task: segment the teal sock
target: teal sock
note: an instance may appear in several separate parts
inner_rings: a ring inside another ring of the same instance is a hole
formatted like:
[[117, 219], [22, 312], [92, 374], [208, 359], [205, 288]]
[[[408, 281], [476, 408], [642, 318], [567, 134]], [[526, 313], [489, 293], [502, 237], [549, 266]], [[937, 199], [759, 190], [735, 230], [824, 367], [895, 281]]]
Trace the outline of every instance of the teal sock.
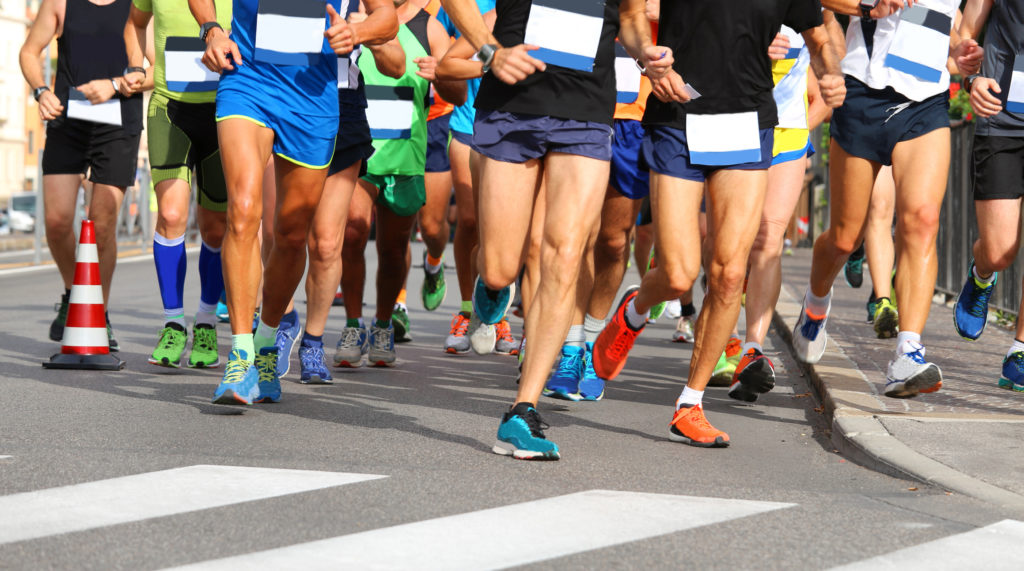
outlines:
[[240, 334], [236, 335], [232, 335], [232, 350], [238, 350], [244, 352], [248, 360], [251, 361], [254, 356], [254, 343], [252, 334]]
[[253, 335], [253, 345], [257, 350], [267, 347], [273, 347], [275, 344], [278, 327], [271, 327], [265, 323], [261, 318], [256, 331]]

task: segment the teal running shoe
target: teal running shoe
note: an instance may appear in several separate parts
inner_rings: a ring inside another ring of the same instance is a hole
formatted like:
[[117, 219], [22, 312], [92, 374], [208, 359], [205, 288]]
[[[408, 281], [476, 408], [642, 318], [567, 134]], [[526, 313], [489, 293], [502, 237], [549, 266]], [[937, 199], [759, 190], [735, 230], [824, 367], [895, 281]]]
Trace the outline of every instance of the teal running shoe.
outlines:
[[585, 353], [583, 357], [583, 374], [578, 386], [578, 393], [582, 400], [587, 401], [597, 401], [603, 398], [605, 387], [605, 381], [599, 377], [594, 369], [592, 360], [593, 350], [593, 343], [587, 342]]
[[248, 358], [248, 354], [243, 350], [231, 350], [225, 369], [223, 378], [216, 390], [212, 402], [216, 404], [240, 404], [251, 405], [259, 394], [259, 373]]
[[488, 289], [482, 279], [478, 276], [472, 297], [473, 305], [473, 315], [486, 325], [494, 325], [500, 322], [508, 310], [515, 296], [515, 283], [496, 291]]
[[229, 323], [230, 321], [229, 312], [226, 303], [226, 292], [222, 292], [215, 309], [215, 315], [219, 322], [224, 323]]
[[549, 428], [542, 420], [532, 404], [528, 403], [518, 403], [504, 414], [497, 433], [497, 441], [492, 449], [494, 453], [524, 460], [558, 460], [560, 456], [558, 446], [546, 438], [543, 430]]
[[277, 374], [278, 366], [278, 347], [264, 347], [259, 350], [254, 363], [254, 367], [258, 372], [258, 395], [255, 402], [259, 403], [274, 402], [280, 402], [282, 392], [279, 378]]
[[579, 385], [583, 375], [583, 360], [586, 352], [586, 348], [570, 345], [563, 345], [560, 358], [555, 371], [550, 376], [543, 390], [543, 395], [549, 397], [563, 400], [578, 401], [582, 398], [579, 392]]
[[1007, 356], [1004, 360], [1002, 370], [1002, 376], [998, 383], [1001, 388], [1012, 390], [1016, 392], [1024, 392], [1024, 352], [1016, 351]]

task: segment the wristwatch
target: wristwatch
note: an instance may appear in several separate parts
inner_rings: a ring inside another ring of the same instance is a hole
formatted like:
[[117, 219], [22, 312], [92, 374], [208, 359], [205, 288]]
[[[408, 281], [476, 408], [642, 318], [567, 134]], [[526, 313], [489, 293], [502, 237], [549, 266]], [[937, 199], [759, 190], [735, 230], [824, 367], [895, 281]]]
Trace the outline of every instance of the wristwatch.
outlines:
[[33, 98], [38, 102], [43, 93], [51, 89], [47, 86], [42, 86], [32, 90]]
[[880, 0], [861, 0], [859, 5], [861, 14], [861, 18], [870, 20], [873, 19], [870, 14], [873, 9], [879, 4]]
[[483, 44], [477, 54], [477, 58], [483, 65], [483, 73], [487, 73], [490, 69], [492, 63], [497, 50], [499, 46], [495, 44]]
[[974, 74], [965, 78], [963, 85], [964, 90], [969, 94], [970, 94], [975, 80], [980, 77], [980, 74]]
[[126, 75], [135, 72], [142, 73], [145, 77], [146, 73], [146, 69], [144, 67], [136, 66], [127, 66], [123, 71], [122, 75]]
[[218, 22], [214, 21], [210, 21], [205, 23], [201, 25], [200, 32], [199, 36], [201, 40], [206, 41], [207, 35], [215, 28], [223, 30], [222, 26]]

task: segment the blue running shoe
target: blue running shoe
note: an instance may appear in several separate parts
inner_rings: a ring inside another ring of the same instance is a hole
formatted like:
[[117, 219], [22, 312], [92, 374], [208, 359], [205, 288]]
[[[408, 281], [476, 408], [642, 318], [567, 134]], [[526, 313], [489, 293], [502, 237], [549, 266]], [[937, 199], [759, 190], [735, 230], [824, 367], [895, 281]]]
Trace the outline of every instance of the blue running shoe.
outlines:
[[295, 310], [282, 316], [279, 326], [275, 341], [275, 345], [278, 353], [277, 364], [277, 377], [282, 378], [289, 372], [291, 354], [295, 347], [297, 339], [301, 336], [302, 329], [299, 320], [298, 312]]
[[329, 384], [333, 382], [332, 376], [329, 370], [326, 366], [326, 361], [322, 343], [304, 341], [301, 342], [298, 350], [298, 354], [300, 361], [300, 382], [306, 384]]
[[258, 395], [255, 402], [259, 403], [272, 402], [280, 402], [282, 393], [279, 378], [277, 374], [278, 362], [278, 351], [277, 347], [265, 347], [260, 349], [255, 359], [254, 366], [258, 373]]
[[497, 454], [511, 456], [517, 459], [530, 460], [558, 460], [560, 457], [557, 445], [546, 438], [542, 430], [550, 427], [543, 422], [531, 403], [518, 403], [504, 414], [497, 435], [497, 441], [491, 450]]
[[474, 315], [485, 325], [494, 325], [500, 322], [508, 310], [515, 295], [515, 283], [511, 284], [496, 292], [488, 289], [478, 276], [472, 298], [474, 311]]
[[993, 274], [992, 282], [988, 284], [980, 283], [974, 275], [974, 266], [973, 263], [963, 287], [957, 298], [954, 310], [954, 323], [957, 333], [962, 337], [969, 340], [977, 340], [984, 331], [987, 320], [989, 300], [993, 291], [996, 282], [997, 274]]
[[1002, 376], [999, 381], [999, 387], [1018, 392], [1024, 392], [1024, 352], [1016, 351], [1007, 356], [1004, 360], [1002, 370]]
[[259, 394], [258, 380], [260, 375], [252, 362], [248, 360], [248, 354], [243, 350], [235, 349], [230, 352], [223, 378], [216, 390], [212, 402], [216, 404], [242, 404], [251, 405]]
[[586, 342], [586, 351], [583, 358], [583, 377], [579, 383], [579, 394], [583, 401], [593, 401], [602, 400], [605, 387], [605, 381], [599, 377], [594, 369], [592, 360], [593, 348], [593, 343]]
[[544, 396], [563, 400], [578, 401], [582, 398], [579, 393], [579, 384], [583, 377], [583, 360], [586, 353], [585, 348], [568, 345], [563, 345], [559, 362], [555, 371], [548, 380], [543, 391]]

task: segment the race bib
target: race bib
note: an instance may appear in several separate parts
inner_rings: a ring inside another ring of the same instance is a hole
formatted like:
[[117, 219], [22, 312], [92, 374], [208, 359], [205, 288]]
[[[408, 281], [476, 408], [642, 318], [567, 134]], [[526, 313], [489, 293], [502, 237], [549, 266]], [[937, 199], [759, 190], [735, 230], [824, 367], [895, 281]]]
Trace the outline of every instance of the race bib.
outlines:
[[326, 4], [323, 0], [259, 0], [256, 28], [255, 55], [256, 60], [279, 65], [312, 66], [319, 60], [326, 41], [324, 34], [327, 25]]
[[70, 88], [67, 109], [67, 117], [75, 119], [110, 125], [122, 126], [121, 101], [116, 95], [107, 101], [95, 105], [91, 104], [82, 92], [74, 88]]
[[790, 45], [785, 59], [797, 59], [799, 56], [802, 49], [806, 44], [802, 35], [789, 27], [784, 25], [781, 28], [780, 32], [788, 38]]
[[896, 28], [891, 45], [885, 59], [885, 65], [890, 68], [912, 76], [929, 83], [940, 83], [948, 56], [952, 19], [944, 13], [916, 4], [911, 7], [903, 10]]
[[711, 166], [735, 165], [762, 161], [758, 118], [757, 111], [743, 113], [703, 115], [688, 113], [686, 117], [686, 140], [690, 155], [690, 163]]
[[395, 87], [366, 85], [365, 89], [368, 106], [366, 110], [367, 121], [370, 127], [371, 135], [373, 139], [411, 139], [411, 130], [414, 114], [414, 87], [402, 86]]
[[526, 26], [524, 43], [540, 47], [529, 55], [549, 64], [588, 72], [592, 71], [600, 40], [605, 7], [604, 0], [535, 0], [532, 4]]
[[356, 63], [361, 53], [361, 46], [357, 46], [351, 53], [345, 56], [338, 56], [337, 60], [338, 66], [338, 88], [354, 90], [357, 89], [359, 84], [360, 70]]
[[631, 104], [636, 102], [639, 96], [641, 81], [641, 73], [635, 61], [618, 41], [615, 42], [615, 67], [617, 91], [617, 103], [627, 104]]
[[1008, 92], [1007, 99], [1006, 110], [1013, 113], [1024, 113], [1024, 58], [1018, 54], [1015, 57], [1010, 86]]
[[175, 92], [206, 92], [216, 90], [220, 74], [209, 70], [201, 61], [206, 48], [205, 42], [199, 38], [189, 37], [168, 37], [165, 44], [164, 55], [164, 63], [165, 81], [169, 90]]

